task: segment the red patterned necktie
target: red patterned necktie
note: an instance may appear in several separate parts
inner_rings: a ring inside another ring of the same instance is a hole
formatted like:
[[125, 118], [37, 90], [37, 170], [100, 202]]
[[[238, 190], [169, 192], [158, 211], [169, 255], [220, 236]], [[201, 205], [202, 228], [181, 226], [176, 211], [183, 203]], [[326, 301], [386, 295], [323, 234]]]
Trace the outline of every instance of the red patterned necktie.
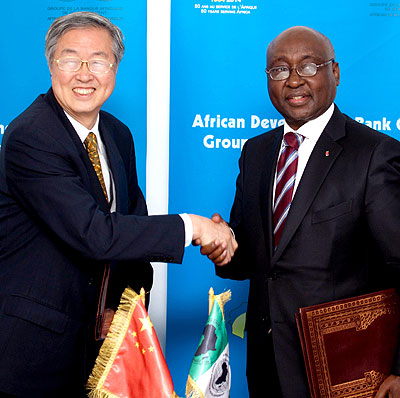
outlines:
[[274, 231], [275, 250], [281, 237], [287, 215], [291, 205], [298, 162], [298, 149], [304, 138], [302, 135], [290, 132], [289, 132], [284, 135], [283, 142], [284, 146], [281, 151], [277, 166], [274, 207], [273, 209], [274, 215]]

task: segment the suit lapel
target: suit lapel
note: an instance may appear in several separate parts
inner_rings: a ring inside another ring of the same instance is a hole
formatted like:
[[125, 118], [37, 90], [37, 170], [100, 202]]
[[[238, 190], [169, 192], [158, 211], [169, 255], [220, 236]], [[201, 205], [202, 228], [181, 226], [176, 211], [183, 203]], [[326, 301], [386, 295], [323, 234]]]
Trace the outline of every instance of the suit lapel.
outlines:
[[91, 162], [89, 158], [85, 148], [77, 134], [75, 133], [78, 142], [76, 144], [79, 148], [79, 153], [80, 157], [85, 164], [88, 172], [92, 193], [100, 209], [105, 213], [109, 212], [109, 205], [107, 201], [102, 188], [99, 180]]
[[57, 101], [51, 87], [45, 96], [45, 99], [52, 108], [68, 134], [75, 146], [80, 158], [85, 165], [87, 170], [91, 189], [91, 193], [94, 197], [100, 209], [104, 212], [109, 212], [109, 206], [103, 192], [102, 188], [92, 164], [87, 154], [86, 150], [74, 128], [69, 121], [63, 110]]
[[277, 133], [273, 135], [269, 134], [269, 139], [266, 143], [266, 149], [261, 151], [264, 157], [264, 163], [262, 167], [263, 173], [262, 171], [260, 182], [260, 203], [262, 222], [265, 233], [265, 240], [269, 253], [273, 253], [273, 214], [272, 210], [273, 208], [272, 201], [276, 166], [283, 134], [283, 127], [280, 127]]
[[272, 266], [277, 260], [281, 255], [304, 218], [326, 177], [342, 150], [342, 146], [336, 141], [345, 136], [345, 119], [336, 106], [331, 119], [322, 133], [313, 150], [303, 174], [292, 203], [278, 247], [272, 258]]
[[111, 129], [103, 123], [100, 116], [100, 121], [99, 128], [104, 144], [106, 148], [109, 165], [115, 187], [116, 197], [116, 211], [122, 214], [128, 214], [128, 195], [127, 178], [124, 164], [117, 146], [113, 138]]

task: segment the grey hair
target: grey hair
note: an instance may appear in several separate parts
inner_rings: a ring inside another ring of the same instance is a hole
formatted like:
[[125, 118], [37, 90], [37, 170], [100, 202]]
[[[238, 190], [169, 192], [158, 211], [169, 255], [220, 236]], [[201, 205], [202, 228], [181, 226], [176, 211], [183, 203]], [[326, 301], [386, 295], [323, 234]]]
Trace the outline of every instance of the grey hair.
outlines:
[[106, 29], [109, 32], [112, 39], [112, 49], [115, 59], [115, 63], [118, 65], [122, 58], [124, 53], [125, 47], [123, 43], [124, 38], [120, 29], [107, 18], [96, 13], [83, 11], [85, 12], [77, 12], [62, 16], [54, 20], [49, 29], [46, 35], [45, 42], [45, 54], [49, 67], [52, 63], [59, 38], [68, 31], [74, 29], [93, 27]]

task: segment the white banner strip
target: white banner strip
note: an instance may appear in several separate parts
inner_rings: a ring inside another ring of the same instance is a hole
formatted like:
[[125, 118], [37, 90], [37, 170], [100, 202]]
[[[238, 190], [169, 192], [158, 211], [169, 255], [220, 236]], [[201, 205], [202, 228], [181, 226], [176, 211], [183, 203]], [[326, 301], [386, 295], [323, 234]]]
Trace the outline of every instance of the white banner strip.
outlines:
[[[146, 197], [149, 214], [168, 214], [169, 157], [169, 114], [170, 92], [170, 30], [171, 0], [147, 0], [147, 148], [146, 171]], [[153, 264], [155, 273], [154, 283], [151, 295], [149, 314], [158, 336], [162, 348], [165, 353], [166, 335], [167, 291], [167, 264]]]

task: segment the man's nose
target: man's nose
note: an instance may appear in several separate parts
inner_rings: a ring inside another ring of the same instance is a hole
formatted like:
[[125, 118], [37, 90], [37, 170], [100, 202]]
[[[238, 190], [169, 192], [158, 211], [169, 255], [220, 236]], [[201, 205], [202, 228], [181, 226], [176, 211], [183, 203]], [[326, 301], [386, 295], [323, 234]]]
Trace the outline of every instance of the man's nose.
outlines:
[[80, 81], [81, 80], [87, 81], [92, 79], [93, 78], [93, 74], [92, 73], [89, 69], [89, 65], [87, 61], [82, 61], [82, 64], [80, 68], [77, 73], [77, 77]]
[[290, 69], [289, 76], [287, 80], [287, 85], [291, 86], [292, 87], [297, 87], [303, 84], [304, 84], [304, 80], [302, 76], [299, 75], [295, 67], [294, 67]]

